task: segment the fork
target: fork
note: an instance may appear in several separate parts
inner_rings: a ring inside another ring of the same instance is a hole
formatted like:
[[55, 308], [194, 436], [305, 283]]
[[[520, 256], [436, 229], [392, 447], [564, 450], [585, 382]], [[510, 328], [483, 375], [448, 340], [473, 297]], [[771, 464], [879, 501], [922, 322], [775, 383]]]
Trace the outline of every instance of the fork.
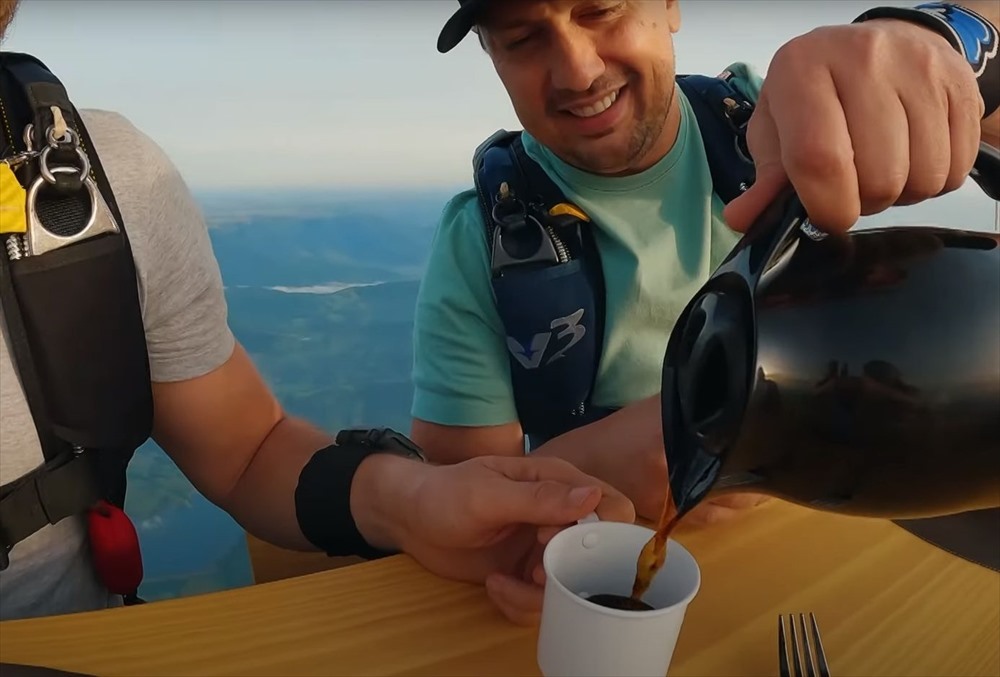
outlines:
[[810, 612], [809, 615], [812, 634], [815, 646], [815, 656], [813, 652], [805, 622], [804, 614], [798, 614], [800, 632], [796, 632], [795, 615], [790, 613], [787, 617], [787, 623], [791, 639], [790, 643], [791, 657], [790, 662], [786, 645], [785, 616], [779, 614], [778, 623], [778, 649], [780, 677], [791, 677], [792, 673], [789, 670], [789, 661], [792, 665], [795, 677], [830, 677], [829, 668], [823, 648], [817, 623], [814, 614]]

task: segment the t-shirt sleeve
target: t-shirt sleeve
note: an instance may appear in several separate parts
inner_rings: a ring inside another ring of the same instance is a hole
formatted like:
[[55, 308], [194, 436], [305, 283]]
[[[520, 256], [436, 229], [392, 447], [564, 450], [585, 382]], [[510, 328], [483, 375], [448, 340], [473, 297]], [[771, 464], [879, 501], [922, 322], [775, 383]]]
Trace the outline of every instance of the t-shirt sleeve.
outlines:
[[517, 420], [503, 329], [493, 301], [485, 232], [475, 192], [467, 191], [453, 198], [446, 206], [433, 240], [428, 264], [419, 289], [415, 312], [414, 335], [413, 401], [412, 414], [415, 418], [442, 425], [467, 426], [501, 425]]
[[751, 65], [742, 62], [738, 62], [728, 66], [727, 71], [733, 74], [731, 81], [732, 85], [752, 102], [756, 103], [758, 101], [761, 89], [763, 85], [763, 79], [755, 69]]
[[152, 380], [158, 382], [187, 380], [206, 374], [222, 365], [232, 354], [236, 342], [228, 324], [227, 308], [221, 276], [201, 210], [178, 170], [160, 147], [123, 118], [109, 121], [105, 113], [100, 118], [101, 146], [114, 153], [114, 176], [110, 174], [123, 215], [139, 273], [145, 327]]

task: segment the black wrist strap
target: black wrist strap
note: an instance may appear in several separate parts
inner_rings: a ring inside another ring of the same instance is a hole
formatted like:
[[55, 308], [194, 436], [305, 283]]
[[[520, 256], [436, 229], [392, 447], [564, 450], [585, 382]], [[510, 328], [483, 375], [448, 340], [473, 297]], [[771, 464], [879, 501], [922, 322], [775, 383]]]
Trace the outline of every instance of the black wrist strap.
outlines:
[[331, 445], [317, 451], [304, 467], [300, 475], [295, 494], [296, 515], [302, 534], [315, 546], [331, 556], [347, 556], [356, 555], [370, 560], [393, 554], [372, 547], [359, 532], [351, 511], [350, 500], [352, 483], [357, 470], [365, 459], [377, 450], [370, 446], [348, 443], [341, 445]]
[[984, 119], [1000, 108], [1000, 59], [998, 53], [998, 29], [979, 14], [965, 7], [946, 2], [932, 2], [919, 5], [915, 8], [879, 7], [869, 10], [855, 19], [854, 23], [883, 18], [895, 19], [912, 22], [933, 30], [946, 39], [967, 61], [977, 77], [980, 93], [985, 105]]

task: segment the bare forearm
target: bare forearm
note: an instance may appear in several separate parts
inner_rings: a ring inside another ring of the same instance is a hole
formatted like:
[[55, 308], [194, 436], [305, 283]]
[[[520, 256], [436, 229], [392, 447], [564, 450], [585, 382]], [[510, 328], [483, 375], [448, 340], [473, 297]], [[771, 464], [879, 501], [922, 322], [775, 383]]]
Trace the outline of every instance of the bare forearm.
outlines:
[[597, 422], [571, 431], [551, 440], [537, 449], [534, 453], [545, 456], [554, 456], [570, 462], [584, 472], [607, 482], [626, 495], [634, 504], [639, 516], [655, 518], [661, 509], [666, 490], [667, 478], [660, 414], [660, 399], [658, 395], [634, 403]]
[[318, 550], [303, 535], [299, 527], [295, 507], [295, 491], [302, 469], [315, 452], [333, 443], [331, 436], [300, 419], [285, 416], [274, 426], [257, 450], [245, 470], [221, 504], [243, 527], [256, 536], [281, 547], [298, 550]]

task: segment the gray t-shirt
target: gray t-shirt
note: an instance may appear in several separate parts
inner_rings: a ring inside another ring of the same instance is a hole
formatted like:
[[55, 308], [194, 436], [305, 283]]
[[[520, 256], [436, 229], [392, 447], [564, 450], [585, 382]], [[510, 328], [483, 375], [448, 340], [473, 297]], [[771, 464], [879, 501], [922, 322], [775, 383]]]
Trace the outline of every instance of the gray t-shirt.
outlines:
[[[222, 365], [231, 356], [235, 342], [227, 323], [227, 311], [221, 278], [202, 214], [178, 172], [163, 151], [122, 116], [111, 112], [86, 110], [81, 113], [121, 210], [140, 280], [140, 292], [152, 377], [157, 382], [179, 381], [203, 375]], [[99, 609], [117, 603], [97, 580], [89, 559], [88, 543], [82, 518], [68, 518], [56, 525], [47, 527], [12, 548], [10, 568], [0, 573], [0, 619], [33, 617]], [[0, 485], [8, 483], [42, 464], [43, 456], [5, 336], [0, 343]]]

